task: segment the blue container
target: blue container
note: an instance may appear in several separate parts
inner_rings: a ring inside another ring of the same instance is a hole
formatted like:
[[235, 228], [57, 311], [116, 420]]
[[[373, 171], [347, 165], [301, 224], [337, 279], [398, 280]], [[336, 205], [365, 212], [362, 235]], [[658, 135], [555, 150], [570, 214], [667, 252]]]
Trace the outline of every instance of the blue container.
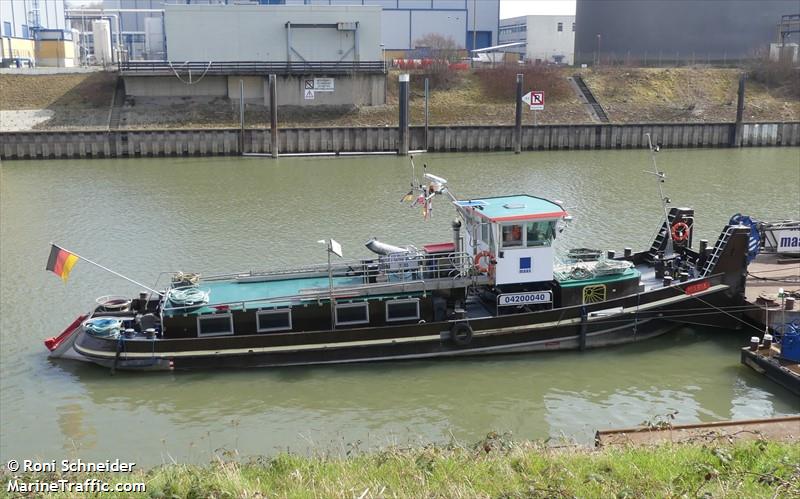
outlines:
[[787, 360], [795, 362], [800, 362], [800, 325], [792, 323], [794, 324], [787, 324], [786, 332], [784, 334], [781, 340], [781, 357]]

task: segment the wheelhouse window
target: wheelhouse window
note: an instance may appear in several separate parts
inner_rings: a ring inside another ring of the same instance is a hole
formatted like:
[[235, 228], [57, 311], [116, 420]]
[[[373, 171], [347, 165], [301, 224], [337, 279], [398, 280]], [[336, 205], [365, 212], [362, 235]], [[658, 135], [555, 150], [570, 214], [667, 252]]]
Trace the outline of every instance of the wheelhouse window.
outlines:
[[358, 303], [337, 304], [335, 310], [335, 321], [336, 325], [349, 325], [369, 323], [369, 312], [368, 303], [362, 302]]
[[551, 221], [545, 221], [541, 222], [528, 222], [526, 225], [526, 245], [529, 247], [546, 246], [550, 246], [555, 235], [555, 222]]
[[502, 225], [502, 238], [503, 242], [502, 244], [503, 248], [516, 247], [521, 247], [523, 244], [523, 226], [520, 224], [515, 224], [511, 225]]
[[198, 316], [197, 321], [197, 326], [198, 336], [211, 336], [232, 335], [234, 332], [232, 315], [228, 313], [229, 314], [217, 314], [201, 316]]
[[492, 224], [485, 222], [480, 223], [481, 235], [481, 241], [485, 244], [491, 247], [493, 245], [492, 228]]
[[279, 310], [259, 311], [257, 314], [257, 332], [269, 332], [291, 330], [292, 328], [292, 320], [291, 309]]
[[389, 322], [399, 321], [418, 320], [420, 317], [419, 299], [397, 299], [397, 300], [386, 301], [386, 321]]

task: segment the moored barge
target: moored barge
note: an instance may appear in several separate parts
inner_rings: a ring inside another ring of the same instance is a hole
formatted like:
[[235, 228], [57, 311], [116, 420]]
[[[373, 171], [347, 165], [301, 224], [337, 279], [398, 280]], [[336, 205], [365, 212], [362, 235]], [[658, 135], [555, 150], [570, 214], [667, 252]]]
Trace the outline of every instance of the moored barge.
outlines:
[[[650, 248], [639, 252], [626, 251], [622, 255], [577, 249], [560, 256], [554, 249], [555, 238], [570, 220], [563, 203], [525, 194], [457, 200], [441, 177], [425, 173], [423, 182], [413, 181], [409, 197], [429, 217], [434, 197], [446, 197], [457, 213], [449, 240], [417, 248], [392, 246], [373, 240], [366, 244], [376, 256], [347, 262], [336, 240], [328, 240], [328, 263], [300, 268], [210, 276], [178, 273], [169, 275], [169, 282], [131, 298], [103, 296], [88, 314], [77, 319], [60, 336], [46, 340], [52, 356], [77, 358], [115, 369], [145, 370], [262, 367], [359, 362], [592, 348], [644, 340], [686, 324], [732, 328], [740, 326], [750, 227], [726, 224], [715, 244], [693, 248], [694, 212], [691, 208], [667, 208]], [[57, 246], [47, 267], [63, 276], [79, 257]]]

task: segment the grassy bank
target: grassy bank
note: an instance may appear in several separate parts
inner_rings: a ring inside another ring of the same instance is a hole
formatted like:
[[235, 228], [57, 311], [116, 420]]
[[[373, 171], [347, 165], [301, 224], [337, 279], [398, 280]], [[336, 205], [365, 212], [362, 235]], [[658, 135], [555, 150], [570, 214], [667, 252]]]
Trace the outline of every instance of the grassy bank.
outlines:
[[[612, 448], [596, 451], [577, 448], [551, 449], [529, 443], [515, 443], [499, 436], [492, 435], [474, 446], [431, 446], [417, 449], [391, 450], [342, 458], [310, 457], [283, 454], [276, 457], [247, 460], [219, 460], [207, 466], [170, 465], [128, 475], [106, 475], [100, 477], [109, 482], [146, 482], [147, 492], [136, 497], [513, 497], [800, 497], [800, 444], [757, 441], [731, 443], [674, 445], [645, 448]], [[54, 475], [25, 475], [24, 479], [55, 479]], [[2, 483], [7, 485], [10, 475], [3, 471]], [[74, 476], [75, 482], [86, 479], [88, 474]]]
[[[559, 67], [514, 67], [453, 72], [446, 84], [430, 86], [429, 115], [431, 125], [511, 125], [514, 120], [515, 73], [525, 72], [525, 91], [532, 89], [545, 90], [546, 110], [537, 113], [536, 122], [547, 124], [588, 123], [593, 119], [566, 79], [579, 71], [614, 123], [671, 122], [730, 122], [735, 120], [739, 74], [745, 69], [695, 67], [689, 68], [644, 68], [610, 67], [583, 69]], [[0, 75], [0, 110], [9, 111], [47, 109], [53, 114], [47, 122], [36, 125], [37, 129], [80, 129], [106, 127], [109, 106], [116, 84], [116, 73], [97, 72], [77, 75]], [[148, 98], [128, 98], [120, 113], [122, 129], [151, 129], [191, 127], [239, 127], [238, 103], [223, 97], [175, 97]], [[398, 70], [391, 70], [387, 78], [387, 97], [385, 105], [359, 108], [355, 106], [303, 108], [294, 106], [279, 108], [279, 123], [283, 127], [368, 126], [397, 126]], [[800, 119], [800, 97], [794, 90], [797, 80], [776, 79], [773, 73], [765, 70], [754, 74], [747, 84], [745, 119], [757, 121], [791, 121]], [[424, 124], [423, 78], [437, 75], [414, 69], [411, 76], [410, 118], [413, 125]], [[267, 127], [269, 115], [266, 106], [247, 104], [246, 123], [248, 127]], [[534, 113], [525, 110], [522, 123], [534, 124]]]

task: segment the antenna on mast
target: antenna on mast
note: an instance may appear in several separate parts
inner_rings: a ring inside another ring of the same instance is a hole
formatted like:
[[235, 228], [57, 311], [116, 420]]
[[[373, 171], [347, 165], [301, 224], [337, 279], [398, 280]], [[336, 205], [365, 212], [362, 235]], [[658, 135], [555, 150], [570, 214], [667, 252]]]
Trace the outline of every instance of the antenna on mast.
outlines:
[[653, 171], [649, 171], [645, 170], [644, 172], [656, 176], [659, 195], [664, 215], [664, 219], [666, 226], [667, 238], [668, 240], [666, 249], [668, 254], [673, 251], [673, 245], [672, 236], [669, 224], [668, 208], [667, 206], [671, 201], [664, 193], [662, 184], [666, 182], [666, 173], [658, 170], [655, 154], [660, 151], [660, 147], [658, 144], [654, 145], [651, 139], [650, 133], [645, 133], [650, 151], [653, 167]]

